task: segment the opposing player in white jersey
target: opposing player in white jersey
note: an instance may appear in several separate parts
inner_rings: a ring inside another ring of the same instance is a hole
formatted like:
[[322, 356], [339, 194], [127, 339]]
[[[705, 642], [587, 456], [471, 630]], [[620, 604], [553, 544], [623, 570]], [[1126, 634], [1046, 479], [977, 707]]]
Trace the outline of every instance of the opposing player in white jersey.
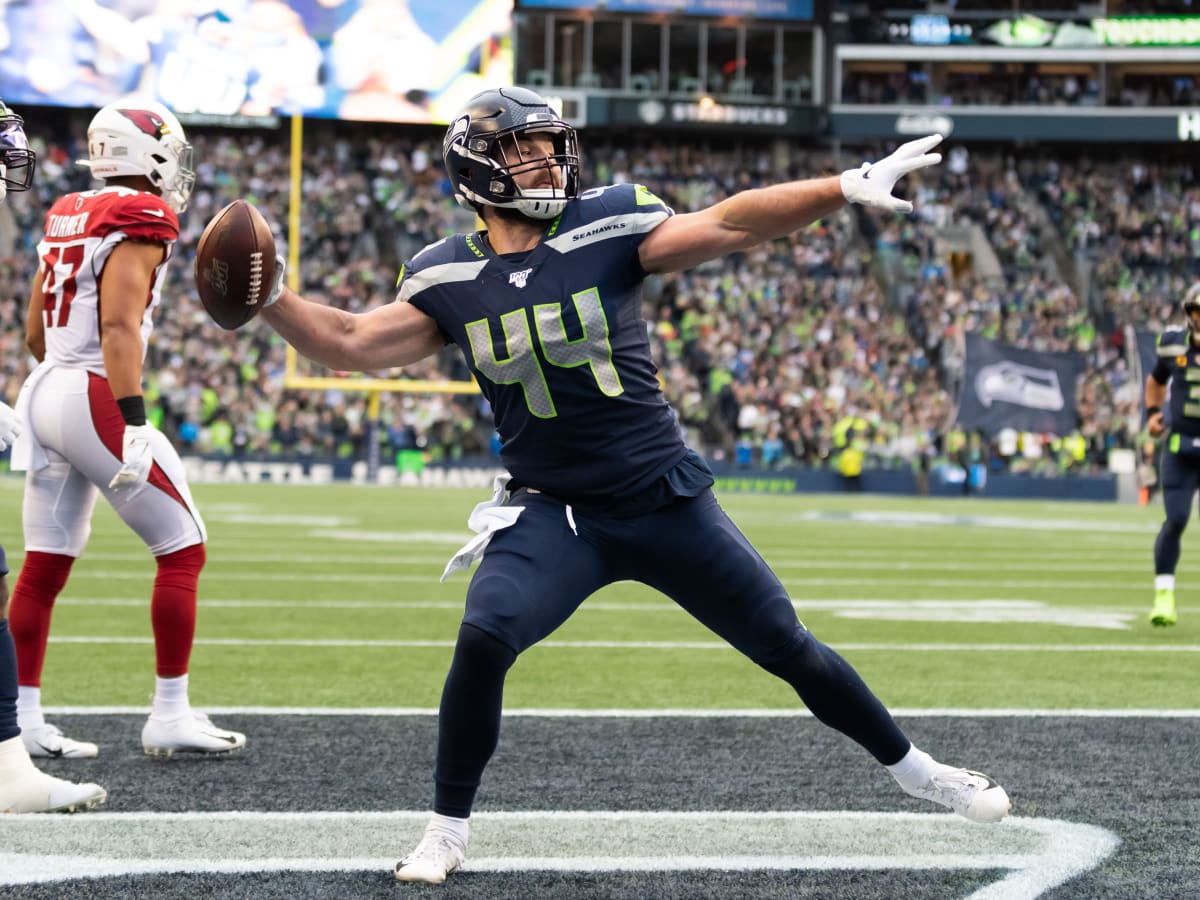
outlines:
[[157, 673], [150, 716], [140, 736], [146, 754], [169, 756], [177, 752], [224, 755], [245, 747], [243, 734], [219, 728], [189, 706], [187, 673], [195, 628], [198, 578], [205, 561], [206, 529], [191, 497], [180, 458], [165, 436], [148, 423], [142, 392], [142, 367], [170, 256], [179, 232], [177, 214], [185, 210], [194, 182], [192, 151], [175, 116], [158, 102], [131, 97], [102, 108], [93, 119], [88, 130], [89, 166], [105, 187], [59, 198], [47, 215], [26, 321], [26, 345], [40, 363], [23, 384], [17, 410], [26, 426], [13, 450], [13, 468], [26, 471], [23, 517], [26, 557], [13, 594], [11, 625], [17, 649], [19, 686], [18, 713], [24, 744], [33, 757], [96, 757], [98, 745], [69, 738], [45, 719], [41, 703], [41, 678], [54, 603], [87, 542], [96, 498], [101, 494], [145, 543], [158, 563], [150, 603]]
[[[51, 776], [35, 768], [20, 736], [17, 712], [17, 671], [14, 646], [7, 619], [9, 596], [7, 581], [8, 570], [4, 549], [0, 546], [0, 813], [66, 812], [90, 809], [106, 800], [106, 790], [93, 783], [77, 784]], [[24, 191], [31, 185], [37, 156], [29, 149], [22, 119], [0, 102], [0, 204], [6, 199], [8, 190]], [[0, 452], [11, 445], [22, 428], [13, 408], [0, 401]]]

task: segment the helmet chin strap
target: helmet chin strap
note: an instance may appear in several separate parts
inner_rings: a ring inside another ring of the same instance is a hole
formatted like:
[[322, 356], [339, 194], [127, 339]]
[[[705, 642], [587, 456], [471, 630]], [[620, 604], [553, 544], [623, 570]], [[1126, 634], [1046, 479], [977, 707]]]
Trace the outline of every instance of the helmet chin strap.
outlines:
[[562, 213], [568, 202], [565, 198], [543, 198], [525, 197], [516, 201], [516, 209], [525, 215], [537, 219], [551, 219]]
[[472, 199], [461, 193], [455, 196], [461, 206], [479, 213], [483, 207], [488, 207], [502, 213], [513, 213], [537, 220], [549, 220], [561, 214], [568, 203], [568, 198], [560, 196], [547, 196], [521, 197], [503, 204], [493, 203], [482, 198]]

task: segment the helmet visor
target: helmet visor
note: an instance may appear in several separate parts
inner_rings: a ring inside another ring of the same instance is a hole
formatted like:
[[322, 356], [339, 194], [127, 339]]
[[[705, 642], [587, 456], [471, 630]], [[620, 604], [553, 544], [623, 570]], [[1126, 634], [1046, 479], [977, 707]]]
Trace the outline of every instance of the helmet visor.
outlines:
[[[493, 183], [492, 190], [499, 194], [519, 193], [524, 195], [553, 196], [568, 199], [577, 194], [579, 163], [578, 143], [575, 130], [565, 124], [539, 125], [536, 129], [523, 126], [498, 133], [492, 138], [488, 152], [497, 167], [497, 174], [502, 176], [502, 183]], [[529, 187], [517, 188], [514, 180], [519, 177]], [[545, 173], [542, 179], [530, 178], [530, 173]]]
[[174, 208], [177, 213], [182, 213], [187, 207], [195, 182], [194, 153], [193, 146], [186, 142], [175, 141], [171, 148], [176, 158], [176, 173], [171, 183], [164, 185], [164, 191], [169, 204]]
[[21, 191], [28, 189], [32, 183], [36, 161], [36, 157], [29, 147], [22, 120], [15, 115], [0, 119], [0, 160], [6, 167], [4, 180], [10, 190]]

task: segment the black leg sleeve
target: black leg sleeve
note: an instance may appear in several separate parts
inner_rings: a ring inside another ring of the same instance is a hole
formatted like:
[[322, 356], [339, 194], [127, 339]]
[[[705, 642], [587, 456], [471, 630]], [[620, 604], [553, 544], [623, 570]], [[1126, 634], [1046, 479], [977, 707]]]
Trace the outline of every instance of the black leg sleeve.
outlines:
[[789, 683], [818, 720], [848, 736], [862, 746], [883, 765], [898, 763], [912, 745], [885, 707], [873, 694], [853, 667], [836, 652], [809, 634], [795, 653], [780, 661], [763, 667]]
[[469, 817], [483, 772], [497, 745], [500, 729], [504, 680], [517, 655], [510, 647], [474, 626], [463, 624], [460, 629], [451, 667], [444, 686], [439, 711], [437, 758], [434, 776], [435, 786], [434, 813], [461, 818]]

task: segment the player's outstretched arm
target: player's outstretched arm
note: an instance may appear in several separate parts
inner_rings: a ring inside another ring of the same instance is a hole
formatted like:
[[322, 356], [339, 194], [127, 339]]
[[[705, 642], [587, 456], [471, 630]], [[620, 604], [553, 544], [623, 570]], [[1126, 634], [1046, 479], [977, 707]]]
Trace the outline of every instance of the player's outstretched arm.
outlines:
[[836, 176], [795, 181], [741, 192], [702, 211], [675, 216], [662, 222], [640, 245], [640, 262], [648, 272], [678, 271], [791, 233], [839, 209], [846, 203], [858, 203], [894, 212], [911, 213], [913, 204], [894, 196], [895, 185], [905, 174], [940, 162], [941, 154], [930, 152], [942, 139], [942, 135], [932, 135], [904, 144], [886, 158], [874, 163], [867, 163]]
[[344, 371], [369, 371], [409, 365], [438, 352], [445, 344], [434, 320], [409, 303], [397, 302], [389, 303], [362, 314], [351, 313], [306, 300], [280, 284], [277, 295], [261, 314], [277, 332], [302, 355], [325, 366]]

